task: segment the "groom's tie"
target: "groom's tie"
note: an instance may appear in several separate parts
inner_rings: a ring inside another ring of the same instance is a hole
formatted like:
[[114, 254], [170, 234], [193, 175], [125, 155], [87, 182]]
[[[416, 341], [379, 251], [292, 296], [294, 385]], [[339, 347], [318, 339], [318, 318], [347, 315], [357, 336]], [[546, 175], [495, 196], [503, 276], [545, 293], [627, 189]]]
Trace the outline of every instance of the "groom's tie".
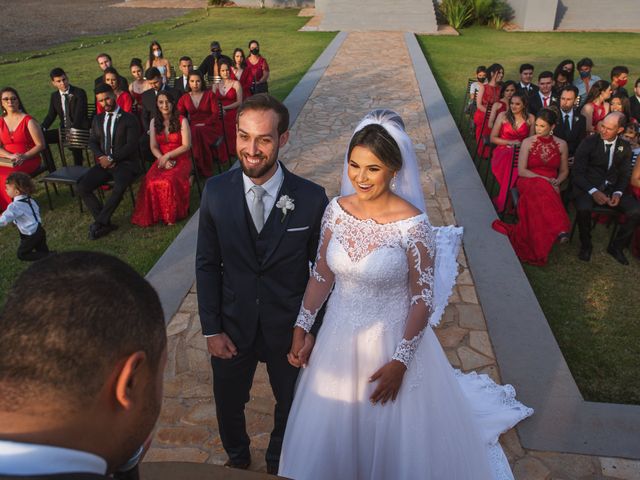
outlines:
[[258, 233], [260, 233], [264, 225], [264, 208], [263, 197], [267, 191], [262, 187], [255, 184], [251, 189], [254, 195], [253, 200], [250, 206], [250, 210], [251, 216], [255, 226]]

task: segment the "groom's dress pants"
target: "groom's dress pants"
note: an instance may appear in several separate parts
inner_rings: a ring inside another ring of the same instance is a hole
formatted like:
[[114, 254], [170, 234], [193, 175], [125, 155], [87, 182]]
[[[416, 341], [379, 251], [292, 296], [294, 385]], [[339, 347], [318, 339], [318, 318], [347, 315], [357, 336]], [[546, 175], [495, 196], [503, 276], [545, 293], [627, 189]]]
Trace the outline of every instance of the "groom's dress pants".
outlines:
[[273, 352], [266, 346], [263, 335], [259, 328], [253, 348], [247, 351], [238, 351], [237, 355], [231, 359], [211, 358], [213, 373], [213, 387], [219, 431], [222, 443], [231, 461], [237, 463], [248, 461], [250, 457], [249, 446], [250, 440], [246, 431], [245, 404], [250, 400], [250, 391], [258, 361], [266, 362], [270, 383], [276, 402], [274, 413], [274, 426], [266, 454], [266, 462], [271, 465], [278, 465], [288, 416], [292, 404], [295, 385], [299, 370], [288, 363], [286, 356], [287, 352]]

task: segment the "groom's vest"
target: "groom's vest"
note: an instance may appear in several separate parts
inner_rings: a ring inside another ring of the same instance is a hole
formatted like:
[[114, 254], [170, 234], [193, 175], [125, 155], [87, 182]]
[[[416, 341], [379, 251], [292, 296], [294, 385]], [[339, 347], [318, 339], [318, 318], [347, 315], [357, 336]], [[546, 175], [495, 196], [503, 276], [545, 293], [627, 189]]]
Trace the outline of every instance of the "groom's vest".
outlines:
[[270, 230], [271, 216], [271, 212], [260, 234], [257, 231], [252, 219], [246, 200], [244, 201], [245, 217], [247, 221], [247, 226], [253, 243], [255, 247], [256, 257], [259, 264], [261, 264], [268, 246], [268, 234]]

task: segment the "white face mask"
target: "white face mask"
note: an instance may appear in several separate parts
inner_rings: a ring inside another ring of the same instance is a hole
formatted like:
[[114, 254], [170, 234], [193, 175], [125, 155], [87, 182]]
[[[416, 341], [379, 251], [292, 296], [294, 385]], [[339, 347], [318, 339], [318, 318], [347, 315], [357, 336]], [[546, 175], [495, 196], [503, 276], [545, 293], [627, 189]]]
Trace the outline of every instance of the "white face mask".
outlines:
[[160, 51], [162, 50], [157, 50], [153, 51], [154, 56], [156, 57], [160, 57], [162, 52]]

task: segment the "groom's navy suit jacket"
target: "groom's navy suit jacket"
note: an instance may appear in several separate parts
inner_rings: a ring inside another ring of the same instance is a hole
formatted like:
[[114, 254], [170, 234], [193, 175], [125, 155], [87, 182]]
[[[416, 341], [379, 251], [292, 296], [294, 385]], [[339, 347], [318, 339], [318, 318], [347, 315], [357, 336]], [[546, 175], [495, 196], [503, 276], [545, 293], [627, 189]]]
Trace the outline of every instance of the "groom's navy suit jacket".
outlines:
[[281, 209], [274, 206], [260, 234], [256, 232], [246, 202], [241, 168], [212, 178], [207, 182], [201, 201], [196, 259], [196, 271], [200, 319], [204, 336], [225, 332], [240, 351], [252, 348], [259, 327], [270, 351], [285, 354], [290, 350], [292, 331], [309, 277], [309, 263], [315, 260], [319, 240], [322, 216], [328, 201], [323, 188], [291, 173], [280, 164], [285, 177], [276, 201], [285, 194], [294, 200], [295, 208], [284, 216]]

